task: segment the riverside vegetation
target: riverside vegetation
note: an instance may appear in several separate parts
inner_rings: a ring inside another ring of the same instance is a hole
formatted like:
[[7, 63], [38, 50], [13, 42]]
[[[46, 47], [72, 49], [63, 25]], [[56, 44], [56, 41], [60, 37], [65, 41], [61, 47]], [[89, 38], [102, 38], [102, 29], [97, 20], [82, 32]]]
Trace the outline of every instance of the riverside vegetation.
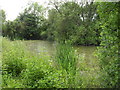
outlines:
[[[98, 87], [99, 85], [99, 74], [98, 76], [99, 71], [97, 72], [94, 71], [100, 69], [89, 69], [92, 67], [88, 67], [86, 64], [88, 63], [85, 63], [84, 58], [82, 55], [78, 56], [78, 55], [72, 47], [73, 46], [67, 45], [61, 45], [61, 44], [56, 48], [58, 49], [54, 58], [54, 59], [50, 57], [51, 56], [45, 53], [47, 52], [41, 52], [40, 54], [36, 55], [29, 51], [23, 42], [24, 41], [10, 41], [10, 40], [6, 38], [2, 38], [3, 41], [2, 42], [3, 47], [2, 56], [3, 56], [2, 61], [2, 85], [3, 88], [83, 88], [91, 86], [92, 87]], [[83, 74], [85, 75], [81, 75], [81, 72], [85, 73]], [[86, 77], [88, 77], [90, 78], [86, 80]], [[92, 74], [96, 75], [94, 76], [94, 78]], [[95, 60], [96, 64], [98, 63]], [[9, 43], [9, 47], [8, 45]]]
[[[23, 12], [21, 12], [17, 18], [13, 21], [5, 21], [5, 14], [4, 10], [0, 10], [2, 14], [2, 18], [3, 34], [0, 38], [2, 38], [2, 56], [0, 56], [2, 59], [2, 87], [5, 88], [90, 88], [94, 87], [101, 88], [119, 88], [120, 73], [119, 72], [119, 53], [118, 49], [119, 45], [118, 34], [119, 29], [118, 22], [118, 16], [119, 12], [118, 8], [119, 6], [118, 2], [83, 2], [79, 3], [76, 1], [71, 2], [69, 1], [59, 2], [55, 1], [51, 1], [50, 5], [51, 4], [54, 8], [48, 10], [48, 18], [45, 18], [44, 14], [46, 9], [42, 6], [35, 2], [28, 5]], [[34, 54], [28, 50], [28, 49], [25, 45], [24, 40], [46, 40], [53, 41], [57, 42], [56, 52], [52, 59], [51, 56], [47, 55], [46, 52], [40, 52], [39, 55]], [[98, 46], [97, 50], [94, 53], [97, 59], [94, 63], [96, 67], [87, 66], [87, 62], [83, 55], [77, 53], [73, 47], [73, 45], [83, 45], [87, 46], [92, 45]]]

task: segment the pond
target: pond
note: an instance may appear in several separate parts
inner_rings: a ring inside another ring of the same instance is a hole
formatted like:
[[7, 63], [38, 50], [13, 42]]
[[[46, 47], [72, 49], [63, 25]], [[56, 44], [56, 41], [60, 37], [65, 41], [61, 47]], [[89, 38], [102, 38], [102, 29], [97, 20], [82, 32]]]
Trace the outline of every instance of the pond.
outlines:
[[[29, 49], [31, 51], [36, 54], [41, 52], [45, 52], [49, 54], [50, 55], [54, 55], [55, 53], [55, 45], [57, 45], [53, 42], [46, 41], [40, 40], [26, 40], [28, 41], [24, 41], [26, 45]], [[98, 48], [95, 46], [73, 46], [74, 49], [78, 51], [76, 52], [81, 55], [84, 55], [85, 58], [88, 62], [92, 60], [96, 59], [94, 55], [94, 51]]]

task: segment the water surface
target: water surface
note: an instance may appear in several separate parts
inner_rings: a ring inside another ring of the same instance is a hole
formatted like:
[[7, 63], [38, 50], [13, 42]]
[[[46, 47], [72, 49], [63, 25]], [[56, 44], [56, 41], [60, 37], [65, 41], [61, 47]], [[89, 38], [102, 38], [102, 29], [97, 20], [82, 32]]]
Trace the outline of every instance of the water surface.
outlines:
[[[26, 45], [29, 49], [30, 51], [36, 54], [38, 53], [45, 52], [49, 54], [50, 55], [54, 55], [55, 54], [55, 50], [56, 46], [55, 42], [52, 42], [40, 40], [26, 40], [28, 41], [24, 41]], [[84, 55], [85, 58], [88, 62], [95, 59], [94, 52], [95, 51], [97, 47], [95, 46], [73, 46], [76, 51], [77, 49], [77, 53], [81, 55]]]

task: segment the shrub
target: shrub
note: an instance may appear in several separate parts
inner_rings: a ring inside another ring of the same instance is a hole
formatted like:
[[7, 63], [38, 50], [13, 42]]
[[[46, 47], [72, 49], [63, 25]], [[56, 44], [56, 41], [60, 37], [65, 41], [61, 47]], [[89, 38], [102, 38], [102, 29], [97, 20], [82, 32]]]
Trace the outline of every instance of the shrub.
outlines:
[[11, 42], [7, 39], [5, 38], [4, 37], [2, 42], [3, 48], [2, 47], [3, 51], [3, 54], [2, 52], [3, 58], [2, 57], [3, 69], [4, 70], [3, 73], [3, 75], [5, 70], [6, 72], [7, 70], [8, 74], [12, 74], [14, 76], [18, 76], [21, 72], [22, 70], [26, 68], [25, 61], [24, 63], [25, 53], [24, 55], [25, 51], [24, 48], [21, 46], [23, 46], [21, 42]]
[[49, 63], [48, 61], [48, 57], [40, 56], [42, 57], [31, 56], [33, 57], [29, 58], [28, 59], [26, 62], [26, 69], [22, 72], [22, 76], [24, 80], [24, 84], [28, 87], [38, 87], [37, 82], [43, 78], [48, 74], [49, 74], [49, 73], [52, 69], [50, 68], [52, 68]]
[[118, 24], [118, 12], [119, 14], [118, 7], [119, 6], [118, 2], [102, 2], [104, 3], [100, 3], [98, 7], [98, 13], [100, 17], [101, 22], [99, 23], [101, 23], [100, 28], [101, 26], [102, 32], [99, 34], [101, 35], [100, 40], [101, 38], [101, 42], [100, 46], [101, 45], [98, 49], [98, 55], [100, 63], [101, 72], [104, 72], [101, 74], [102, 84], [101, 82], [102, 87], [107, 87], [108, 89], [108, 87], [112, 88], [116, 87], [117, 89], [119, 86], [119, 58], [118, 53], [119, 53], [118, 49], [119, 45], [118, 47], [119, 42], [118, 35], [119, 28], [117, 22]]

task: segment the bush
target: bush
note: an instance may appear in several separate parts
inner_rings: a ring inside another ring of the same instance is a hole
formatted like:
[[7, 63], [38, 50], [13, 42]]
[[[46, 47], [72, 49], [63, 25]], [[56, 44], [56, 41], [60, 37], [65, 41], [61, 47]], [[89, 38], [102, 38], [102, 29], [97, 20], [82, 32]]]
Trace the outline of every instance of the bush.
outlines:
[[3, 61], [2, 64], [3, 62], [3, 71], [4, 69], [3, 73], [4, 75], [4, 71], [7, 71], [8, 74], [12, 74], [14, 76], [18, 76], [22, 71], [22, 70], [26, 69], [26, 65], [24, 61], [25, 55], [26, 52], [25, 52], [23, 47], [21, 46], [23, 46], [21, 42], [17, 42], [13, 43], [15, 42], [11, 42], [7, 39], [5, 38], [4, 37], [2, 42], [3, 48], [2, 47], [3, 51], [2, 55], [3, 53], [3, 59], [2, 57]]
[[118, 2], [102, 2], [104, 3], [100, 3], [98, 7], [98, 13], [100, 16], [101, 24], [100, 26], [102, 30], [101, 34], [100, 32], [101, 38], [100, 36], [101, 42], [101, 47], [98, 48], [98, 55], [100, 63], [101, 72], [104, 72], [101, 75], [101, 76], [102, 84], [101, 82], [102, 87], [113, 88], [119, 88], [119, 81], [120, 77], [119, 72], [119, 59], [118, 55], [119, 51], [118, 52], [119, 47], [118, 49], [119, 45], [118, 47], [119, 42], [118, 35], [119, 28], [117, 22], [118, 24], [118, 6], [119, 6]]
[[28, 87], [37, 87], [40, 86], [36, 84], [38, 84], [38, 80], [39, 81], [48, 75], [49, 75], [50, 72], [52, 72], [52, 68], [48, 60], [50, 58], [41, 55], [40, 57], [33, 56], [27, 60], [26, 65], [26, 69], [22, 72], [22, 76], [24, 80], [24, 85]]

